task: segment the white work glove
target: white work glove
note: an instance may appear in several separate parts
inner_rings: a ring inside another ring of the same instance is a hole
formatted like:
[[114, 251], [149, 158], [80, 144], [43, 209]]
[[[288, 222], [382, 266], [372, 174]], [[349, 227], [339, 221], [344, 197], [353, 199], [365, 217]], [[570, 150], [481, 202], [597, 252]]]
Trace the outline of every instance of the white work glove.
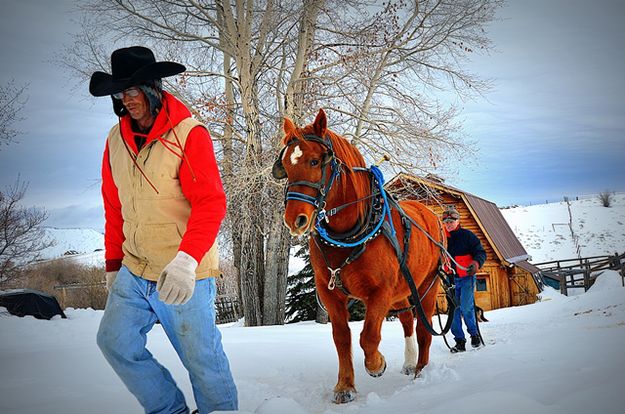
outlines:
[[196, 277], [195, 271], [199, 263], [193, 257], [180, 250], [175, 257], [163, 270], [158, 280], [156, 289], [159, 293], [159, 299], [165, 303], [177, 305], [186, 303], [192, 296], [195, 287]]
[[110, 290], [112, 286], [117, 275], [118, 271], [109, 271], [111, 272], [106, 272], [105, 279], [106, 277], [106, 289], [109, 290]]

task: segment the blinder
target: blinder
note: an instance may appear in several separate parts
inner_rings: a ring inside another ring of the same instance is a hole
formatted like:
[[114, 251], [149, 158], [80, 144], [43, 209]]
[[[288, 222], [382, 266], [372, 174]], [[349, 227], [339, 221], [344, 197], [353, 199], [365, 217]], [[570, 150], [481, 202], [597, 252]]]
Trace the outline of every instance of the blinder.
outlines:
[[288, 147], [288, 144], [287, 146], [283, 147], [279, 153], [279, 154], [273, 165], [272, 170], [272, 175], [275, 179], [280, 180], [287, 178], [286, 170], [285, 169], [282, 162], [282, 158], [284, 154], [284, 153]]

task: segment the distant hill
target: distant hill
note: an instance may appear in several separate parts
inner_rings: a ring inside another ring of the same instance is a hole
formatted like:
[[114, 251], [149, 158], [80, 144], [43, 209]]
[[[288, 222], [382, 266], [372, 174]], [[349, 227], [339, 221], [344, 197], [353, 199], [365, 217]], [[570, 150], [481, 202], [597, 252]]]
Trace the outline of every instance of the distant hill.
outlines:
[[71, 257], [81, 263], [96, 266], [104, 265], [104, 235], [96, 230], [81, 228], [58, 228], [48, 227], [44, 229], [46, 238], [55, 241], [55, 245], [47, 249], [42, 252], [42, 259], [46, 260], [55, 259], [63, 257]]
[[[582, 257], [620, 253], [625, 252], [625, 193], [614, 194], [612, 207], [603, 207], [597, 196], [570, 201], [570, 215], [568, 205], [564, 201], [556, 203], [503, 209], [501, 211], [511, 228], [526, 250], [532, 257], [532, 263], [538, 263], [552, 260], [576, 258], [578, 245]], [[577, 240], [577, 246], [574, 240], [574, 236]]]

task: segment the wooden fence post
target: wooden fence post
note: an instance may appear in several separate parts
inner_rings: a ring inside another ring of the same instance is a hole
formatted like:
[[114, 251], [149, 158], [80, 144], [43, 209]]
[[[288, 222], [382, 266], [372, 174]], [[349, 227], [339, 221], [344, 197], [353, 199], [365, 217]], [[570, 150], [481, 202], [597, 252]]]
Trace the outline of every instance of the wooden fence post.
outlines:
[[583, 277], [584, 289], [586, 293], [590, 287], [590, 266], [589, 266], [587, 261], [585, 262], [587, 262], [585, 266], [584, 265]]
[[567, 296], [566, 281], [566, 276], [561, 274], [560, 271], [560, 261], [557, 261], [557, 269], [558, 275], [560, 279], [560, 291], [563, 295]]
[[62, 307], [64, 308], [66, 305], [66, 289], [63, 287], [61, 290], [61, 295]]
[[618, 254], [618, 252], [615, 252], [610, 268], [619, 271], [622, 281], [622, 286], [625, 287], [625, 263], [621, 263], [621, 255]]

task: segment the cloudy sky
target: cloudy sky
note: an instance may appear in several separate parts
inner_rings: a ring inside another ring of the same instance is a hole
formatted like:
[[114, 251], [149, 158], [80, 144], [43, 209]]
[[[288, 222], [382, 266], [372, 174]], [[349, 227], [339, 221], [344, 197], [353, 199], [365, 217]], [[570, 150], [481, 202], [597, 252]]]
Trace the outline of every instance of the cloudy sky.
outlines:
[[[477, 155], [469, 160], [459, 160], [459, 175], [448, 179], [449, 183], [500, 205], [538, 203], [606, 191], [625, 191], [625, 55], [624, 2], [617, 0], [598, 0], [590, 3], [584, 0], [512, 0], [499, 13], [499, 20], [488, 29], [497, 49], [488, 56], [475, 57], [471, 68], [482, 76], [494, 80], [494, 90], [484, 99], [461, 103], [465, 131], [477, 146]], [[4, 189], [19, 177], [30, 184], [24, 203], [45, 207], [50, 213], [49, 225], [102, 229], [102, 214], [99, 190], [99, 174], [103, 145], [110, 126], [116, 122], [107, 99], [96, 99], [88, 96], [86, 83], [76, 91], [75, 84], [52, 60], [68, 43], [78, 17], [72, 10], [72, 1], [22, 0], [3, 0], [0, 18], [0, 86], [13, 80], [17, 85], [28, 84], [28, 100], [24, 113], [25, 120], [16, 126], [22, 131], [17, 143], [0, 147], [0, 188]]]

